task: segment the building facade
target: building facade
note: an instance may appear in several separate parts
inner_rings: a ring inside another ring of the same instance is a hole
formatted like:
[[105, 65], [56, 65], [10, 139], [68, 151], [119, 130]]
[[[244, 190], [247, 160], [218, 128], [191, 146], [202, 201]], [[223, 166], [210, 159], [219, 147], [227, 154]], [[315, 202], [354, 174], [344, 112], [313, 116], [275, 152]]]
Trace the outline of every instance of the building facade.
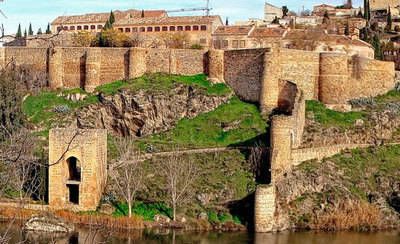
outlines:
[[[167, 12], [163, 10], [147, 10], [145, 11], [131, 10], [125, 11], [114, 11], [115, 19], [114, 28], [115, 28], [133, 38], [140, 40], [141, 46], [146, 47], [160, 46], [163, 40], [172, 35], [178, 35], [183, 36], [187, 41], [186, 45], [199, 45], [207, 47], [211, 46], [211, 33], [217, 29], [217, 27], [223, 25], [222, 19], [218, 16], [168, 16]], [[53, 32], [72, 33], [76, 33], [80, 31], [101, 32], [107, 20], [109, 19], [110, 13], [98, 13], [96, 14], [90, 14], [71, 16], [62, 16], [57, 18], [52, 22], [51, 27]]]
[[275, 6], [266, 2], [264, 8], [264, 19], [267, 23], [271, 23], [275, 18], [281, 19], [283, 16], [282, 8]]

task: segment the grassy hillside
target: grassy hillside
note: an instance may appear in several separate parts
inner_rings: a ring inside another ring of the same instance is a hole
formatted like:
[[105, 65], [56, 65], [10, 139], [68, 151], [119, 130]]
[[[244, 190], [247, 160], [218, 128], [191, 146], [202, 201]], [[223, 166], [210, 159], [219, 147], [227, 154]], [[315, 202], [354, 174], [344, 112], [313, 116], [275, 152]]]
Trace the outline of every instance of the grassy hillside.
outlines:
[[267, 140], [266, 136], [267, 122], [263, 120], [257, 106], [243, 102], [239, 98], [234, 97], [226, 104], [221, 105], [215, 110], [208, 113], [202, 114], [192, 119], [183, 119], [177, 123], [176, 127], [170, 131], [145, 138], [139, 140], [141, 149], [151, 146], [160, 151], [170, 149], [171, 147], [188, 148], [223, 147], [234, 145], [240, 146], [252, 145], [255, 141], [259, 141], [265, 144]]

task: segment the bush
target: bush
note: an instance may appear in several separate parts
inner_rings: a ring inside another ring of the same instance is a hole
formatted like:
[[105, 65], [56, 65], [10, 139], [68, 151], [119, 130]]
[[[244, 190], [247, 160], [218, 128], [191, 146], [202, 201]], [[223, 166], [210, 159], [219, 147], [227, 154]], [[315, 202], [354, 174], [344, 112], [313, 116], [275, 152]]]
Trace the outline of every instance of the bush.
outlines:
[[193, 44], [191, 47], [191, 49], [196, 49], [200, 50], [204, 48], [199, 44]]
[[127, 35], [123, 33], [118, 30], [112, 29], [107, 29], [98, 34], [97, 41], [97, 45], [101, 47], [129, 47], [132, 45], [131, 40]]

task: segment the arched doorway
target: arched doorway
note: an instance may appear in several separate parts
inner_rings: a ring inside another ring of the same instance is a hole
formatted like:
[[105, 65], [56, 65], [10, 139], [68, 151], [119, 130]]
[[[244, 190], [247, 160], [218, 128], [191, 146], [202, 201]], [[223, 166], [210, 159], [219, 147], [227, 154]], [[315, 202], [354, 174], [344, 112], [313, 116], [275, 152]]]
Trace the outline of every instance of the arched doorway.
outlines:
[[71, 157], [67, 159], [68, 171], [68, 180], [71, 181], [81, 181], [81, 169], [79, 161], [76, 157]]

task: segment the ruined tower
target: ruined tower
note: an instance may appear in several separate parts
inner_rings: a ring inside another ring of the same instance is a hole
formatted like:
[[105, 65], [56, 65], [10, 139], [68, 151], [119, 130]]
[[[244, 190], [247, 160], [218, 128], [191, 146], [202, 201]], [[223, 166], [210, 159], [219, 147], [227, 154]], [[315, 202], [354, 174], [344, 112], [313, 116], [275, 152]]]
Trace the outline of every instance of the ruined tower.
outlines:
[[49, 137], [49, 204], [52, 209], [69, 209], [75, 211], [86, 211], [95, 210], [99, 203], [106, 183], [107, 175], [107, 134], [106, 130], [91, 130], [69, 129], [51, 129]]

